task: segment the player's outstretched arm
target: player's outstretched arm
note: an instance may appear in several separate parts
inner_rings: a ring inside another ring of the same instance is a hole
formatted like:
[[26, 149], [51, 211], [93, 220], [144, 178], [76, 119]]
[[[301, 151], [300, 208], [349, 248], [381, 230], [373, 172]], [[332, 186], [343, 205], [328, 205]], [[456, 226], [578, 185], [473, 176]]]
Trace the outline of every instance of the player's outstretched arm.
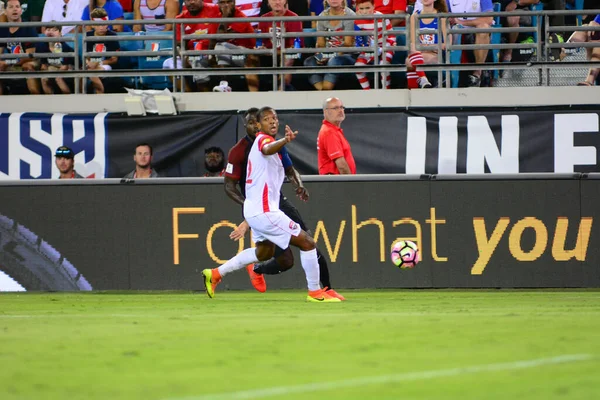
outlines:
[[238, 181], [230, 177], [225, 176], [224, 181], [224, 185], [226, 194], [235, 202], [243, 206], [245, 199], [237, 185]]
[[262, 148], [261, 152], [265, 155], [272, 155], [277, 153], [288, 143], [292, 141], [297, 137], [298, 131], [292, 131], [290, 127], [286, 125], [285, 137], [276, 141], [267, 144]]
[[303, 185], [299, 172], [292, 166], [291, 166], [287, 168], [286, 167], [285, 172], [288, 179], [293, 185], [295, 189], [297, 196], [302, 200], [306, 202], [309, 198], [309, 194], [307, 190]]

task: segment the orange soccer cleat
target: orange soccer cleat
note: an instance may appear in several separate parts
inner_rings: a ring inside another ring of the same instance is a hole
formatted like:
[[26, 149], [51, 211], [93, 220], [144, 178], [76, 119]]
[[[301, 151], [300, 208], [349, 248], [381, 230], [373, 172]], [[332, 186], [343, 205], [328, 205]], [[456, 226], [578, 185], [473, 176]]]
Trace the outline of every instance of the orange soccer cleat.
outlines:
[[266, 292], [267, 288], [265, 279], [263, 275], [264, 274], [259, 274], [255, 272], [254, 273], [253, 267], [254, 269], [254, 264], [251, 264], [246, 267], [251, 283], [253, 286], [257, 291], [262, 293]]
[[328, 289], [327, 287], [325, 288], [324, 289], [326, 294], [327, 294], [333, 297], [337, 298], [342, 301], [346, 301], [345, 297], [340, 294], [333, 289]]

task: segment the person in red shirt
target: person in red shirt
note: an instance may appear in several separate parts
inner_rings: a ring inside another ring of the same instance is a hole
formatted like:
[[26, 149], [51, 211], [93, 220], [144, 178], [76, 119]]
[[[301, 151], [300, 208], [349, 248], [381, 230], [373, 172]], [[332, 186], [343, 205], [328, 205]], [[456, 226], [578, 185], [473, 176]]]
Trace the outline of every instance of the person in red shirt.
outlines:
[[[259, 66], [259, 61], [257, 56], [252, 54], [231, 54], [231, 50], [252, 49], [256, 48], [256, 40], [253, 38], [235, 38], [228, 40], [224, 40], [218, 39], [214, 47], [215, 50], [223, 51], [223, 54], [217, 54], [218, 67], [244, 67], [255, 68]], [[237, 22], [233, 23], [223, 23], [219, 25], [218, 32], [224, 34], [253, 34], [254, 30], [250, 22]], [[222, 18], [246, 18], [245, 14], [237, 8], [235, 0], [218, 0], [218, 7]], [[246, 74], [246, 81], [249, 91], [259, 91], [259, 80], [258, 75], [252, 74]]]
[[[201, 0], [184, 0], [185, 7], [182, 13], [177, 16], [176, 19], [197, 19], [220, 18], [221, 14], [218, 6], [205, 3]], [[183, 62], [178, 58], [176, 65], [177, 69], [186, 68], [200, 69], [209, 67], [211, 60], [214, 64], [214, 57], [209, 57], [205, 55], [196, 55], [183, 58]], [[184, 35], [216, 34], [218, 29], [218, 24], [214, 23], [183, 23], [183, 30]], [[199, 74], [194, 76], [191, 80], [199, 91], [210, 91], [210, 76], [206, 74]], [[208, 50], [211, 42], [207, 39], [188, 39], [184, 46], [188, 50]], [[175, 24], [176, 36], [177, 43], [180, 43], [182, 31], [180, 24]], [[175, 64], [171, 58], [165, 61], [162, 68], [174, 68]], [[186, 78], [186, 89], [189, 90], [193, 86]]]
[[[374, 0], [375, 10], [383, 14], [405, 14], [407, 6], [407, 0]], [[391, 20], [392, 26], [405, 26], [405, 19], [401, 18]]]
[[341, 174], [356, 174], [356, 166], [354, 158], [352, 154], [350, 145], [345, 137], [341, 128], [341, 124], [345, 118], [345, 107], [340, 99], [333, 97], [325, 100], [323, 105], [324, 117], [323, 123], [318, 135], [317, 143], [318, 159], [318, 169], [320, 175]]
[[[289, 10], [288, 5], [288, 0], [267, 0], [271, 11], [262, 15], [262, 17], [297, 17], [299, 15]], [[284, 28], [286, 33], [299, 32], [303, 32], [302, 21], [285, 21]], [[284, 65], [289, 67], [299, 62], [301, 53], [295, 54], [286, 54], [284, 61]], [[281, 21], [276, 22], [276, 46], [279, 54], [282, 42], [281, 37]], [[259, 28], [262, 33], [268, 33], [272, 34], [273, 26], [273, 22], [259, 22]], [[286, 37], [284, 43], [284, 48], [289, 49], [295, 47], [296, 38], [292, 37]], [[261, 64], [264, 68], [273, 66], [271, 55], [261, 57]], [[286, 86], [291, 85], [292, 77], [291, 73], [284, 76], [284, 82]], [[270, 39], [264, 39], [264, 47], [271, 49], [274, 45]], [[303, 43], [302, 38], [298, 38], [300, 46], [303, 47]], [[278, 77], [278, 82], [281, 80]]]

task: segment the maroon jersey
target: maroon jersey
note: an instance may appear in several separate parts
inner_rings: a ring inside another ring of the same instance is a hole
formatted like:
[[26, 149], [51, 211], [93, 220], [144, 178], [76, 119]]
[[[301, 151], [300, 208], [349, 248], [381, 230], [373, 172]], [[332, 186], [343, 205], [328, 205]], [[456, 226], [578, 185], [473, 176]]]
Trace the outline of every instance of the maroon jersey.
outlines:
[[236, 143], [230, 150], [228, 154], [228, 161], [225, 170], [225, 176], [238, 181], [242, 195], [245, 197], [245, 183], [246, 177], [248, 156], [252, 146], [253, 140], [249, 136], [245, 136]]

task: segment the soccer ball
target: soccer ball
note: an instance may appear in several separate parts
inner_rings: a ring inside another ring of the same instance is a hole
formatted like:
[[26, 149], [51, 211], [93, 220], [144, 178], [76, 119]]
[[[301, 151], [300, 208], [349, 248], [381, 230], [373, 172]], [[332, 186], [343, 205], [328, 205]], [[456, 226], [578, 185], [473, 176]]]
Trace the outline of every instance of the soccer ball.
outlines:
[[391, 259], [394, 265], [402, 269], [409, 269], [415, 267], [420, 260], [419, 250], [417, 246], [414, 242], [410, 241], [398, 241], [393, 243], [391, 249]]

